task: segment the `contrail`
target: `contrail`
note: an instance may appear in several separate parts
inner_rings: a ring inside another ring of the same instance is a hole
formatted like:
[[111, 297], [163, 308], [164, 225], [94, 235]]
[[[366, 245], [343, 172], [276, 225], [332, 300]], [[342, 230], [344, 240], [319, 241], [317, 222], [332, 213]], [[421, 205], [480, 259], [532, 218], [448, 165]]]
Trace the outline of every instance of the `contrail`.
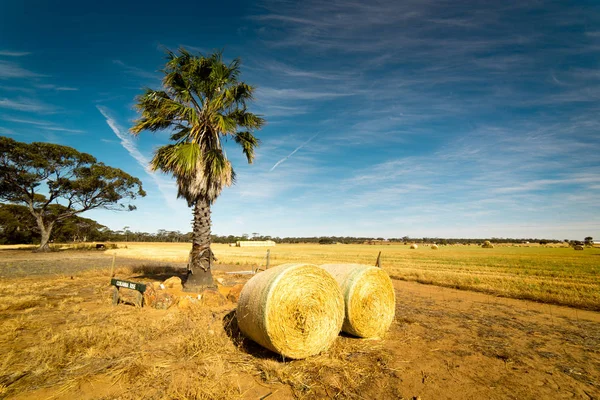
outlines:
[[182, 207], [175, 202], [176, 195], [174, 184], [158, 176], [150, 168], [150, 161], [146, 156], [141, 153], [126, 130], [121, 127], [114, 118], [110, 115], [110, 111], [104, 106], [97, 105], [96, 107], [106, 120], [107, 123], [116, 136], [120, 139], [120, 143], [153, 180], [162, 194], [167, 204], [171, 209], [176, 210]]
[[270, 170], [270, 172], [272, 171], [282, 163], [288, 159], [298, 151], [301, 149], [319, 135], [319, 133], [317, 133], [310, 138], [305, 142], [303, 143], [294, 150], [287, 156], [278, 161]]

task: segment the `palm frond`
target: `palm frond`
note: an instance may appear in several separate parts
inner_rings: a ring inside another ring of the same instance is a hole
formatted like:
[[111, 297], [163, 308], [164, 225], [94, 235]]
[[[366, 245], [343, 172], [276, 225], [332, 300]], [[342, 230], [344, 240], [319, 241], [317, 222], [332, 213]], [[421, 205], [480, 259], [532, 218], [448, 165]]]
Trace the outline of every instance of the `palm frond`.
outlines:
[[235, 180], [235, 173], [223, 150], [221, 141], [223, 136], [231, 135], [241, 147], [249, 163], [253, 162], [255, 150], [260, 141], [252, 134], [266, 123], [263, 118], [247, 111], [247, 105], [253, 98], [254, 87], [239, 81], [241, 61], [237, 58], [227, 64], [223, 61], [223, 52], [218, 51], [208, 55], [194, 54], [183, 48], [174, 51], [166, 50], [166, 62], [163, 71], [162, 90], [147, 89], [137, 97], [135, 107], [140, 114], [130, 130], [135, 136], [145, 130], [152, 131], [169, 130], [172, 143], [158, 148], [151, 161], [151, 167], [173, 175], [177, 180], [179, 196], [185, 198], [190, 205], [203, 196], [211, 202], [219, 195], [223, 187], [231, 185]]
[[234, 137], [235, 142], [239, 144], [242, 148], [242, 150], [247, 159], [248, 163], [253, 163], [255, 149], [259, 146], [260, 141], [249, 132], [247, 131], [243, 131], [241, 132], [237, 132]]
[[165, 172], [171, 173], [174, 175], [184, 175], [196, 172], [198, 160], [202, 158], [202, 150], [199, 145], [192, 143], [180, 143], [163, 146], [157, 149], [151, 162], [151, 166], [153, 170], [159, 169]]

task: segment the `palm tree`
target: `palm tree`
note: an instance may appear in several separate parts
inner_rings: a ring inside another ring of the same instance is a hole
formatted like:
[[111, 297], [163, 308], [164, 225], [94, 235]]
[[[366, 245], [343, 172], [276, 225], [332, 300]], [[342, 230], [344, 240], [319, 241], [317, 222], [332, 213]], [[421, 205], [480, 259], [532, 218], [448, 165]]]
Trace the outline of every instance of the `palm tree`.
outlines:
[[236, 59], [227, 65], [223, 60], [221, 51], [208, 55], [193, 55], [182, 47], [177, 52], [167, 51], [167, 62], [163, 71], [162, 90], [147, 89], [136, 98], [136, 108], [142, 116], [134, 122], [131, 132], [136, 135], [145, 130], [152, 131], [169, 130], [171, 143], [156, 149], [150, 167], [175, 176], [178, 187], [178, 196], [186, 199], [189, 207], [193, 207], [193, 242], [188, 264], [188, 278], [184, 288], [190, 292], [212, 285], [211, 262], [215, 259], [210, 247], [211, 221], [210, 207], [225, 186], [229, 186], [235, 181], [235, 174], [223, 148], [223, 140], [232, 139], [239, 144], [249, 163], [253, 161], [255, 149], [260, 142], [252, 133], [263, 126], [265, 119], [247, 111], [247, 103], [253, 99], [254, 87], [238, 80], [240, 73], [240, 60]]

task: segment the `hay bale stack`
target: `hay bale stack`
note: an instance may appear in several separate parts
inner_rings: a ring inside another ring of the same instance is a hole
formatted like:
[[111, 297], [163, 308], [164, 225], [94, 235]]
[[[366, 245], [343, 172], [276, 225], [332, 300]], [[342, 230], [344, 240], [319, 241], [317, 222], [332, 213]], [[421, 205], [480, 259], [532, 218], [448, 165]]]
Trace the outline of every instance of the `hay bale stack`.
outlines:
[[486, 240], [481, 246], [483, 248], [494, 248], [494, 246], [490, 241]]
[[432, 244], [431, 247], [431, 249], [436, 250], [438, 250], [438, 246], [436, 244]]
[[410, 245], [410, 249], [418, 249], [418, 245], [413, 243], [413, 244]]
[[261, 345], [288, 358], [301, 359], [317, 354], [329, 348], [340, 332], [344, 319], [344, 303], [341, 291], [335, 279], [323, 269], [311, 264], [284, 264], [267, 270], [256, 275], [247, 282], [241, 292], [236, 312], [239, 328], [246, 336]]
[[380, 337], [386, 332], [394, 319], [395, 309], [395, 294], [391, 280], [385, 271], [380, 268], [366, 265], [354, 264], [326, 264], [320, 266], [332, 275], [340, 286], [345, 301], [345, 317], [342, 331], [360, 337]]

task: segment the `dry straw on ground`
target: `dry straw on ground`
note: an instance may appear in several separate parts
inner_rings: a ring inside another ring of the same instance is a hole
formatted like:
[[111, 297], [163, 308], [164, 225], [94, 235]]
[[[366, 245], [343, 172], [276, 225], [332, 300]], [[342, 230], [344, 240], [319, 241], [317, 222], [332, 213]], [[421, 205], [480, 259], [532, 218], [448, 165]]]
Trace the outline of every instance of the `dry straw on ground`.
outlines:
[[339, 286], [330, 274], [315, 265], [305, 264], [284, 264], [260, 273], [248, 281], [241, 292], [236, 313], [240, 330], [251, 339], [263, 346], [288, 358], [301, 359], [317, 354], [329, 348], [340, 332], [344, 318], [344, 303]]
[[387, 273], [380, 268], [358, 264], [326, 264], [320, 266], [331, 274], [340, 285], [346, 306], [346, 314], [342, 330], [347, 333], [357, 336], [366, 338], [382, 336], [389, 328], [394, 319], [395, 309], [395, 295], [392, 282]]

